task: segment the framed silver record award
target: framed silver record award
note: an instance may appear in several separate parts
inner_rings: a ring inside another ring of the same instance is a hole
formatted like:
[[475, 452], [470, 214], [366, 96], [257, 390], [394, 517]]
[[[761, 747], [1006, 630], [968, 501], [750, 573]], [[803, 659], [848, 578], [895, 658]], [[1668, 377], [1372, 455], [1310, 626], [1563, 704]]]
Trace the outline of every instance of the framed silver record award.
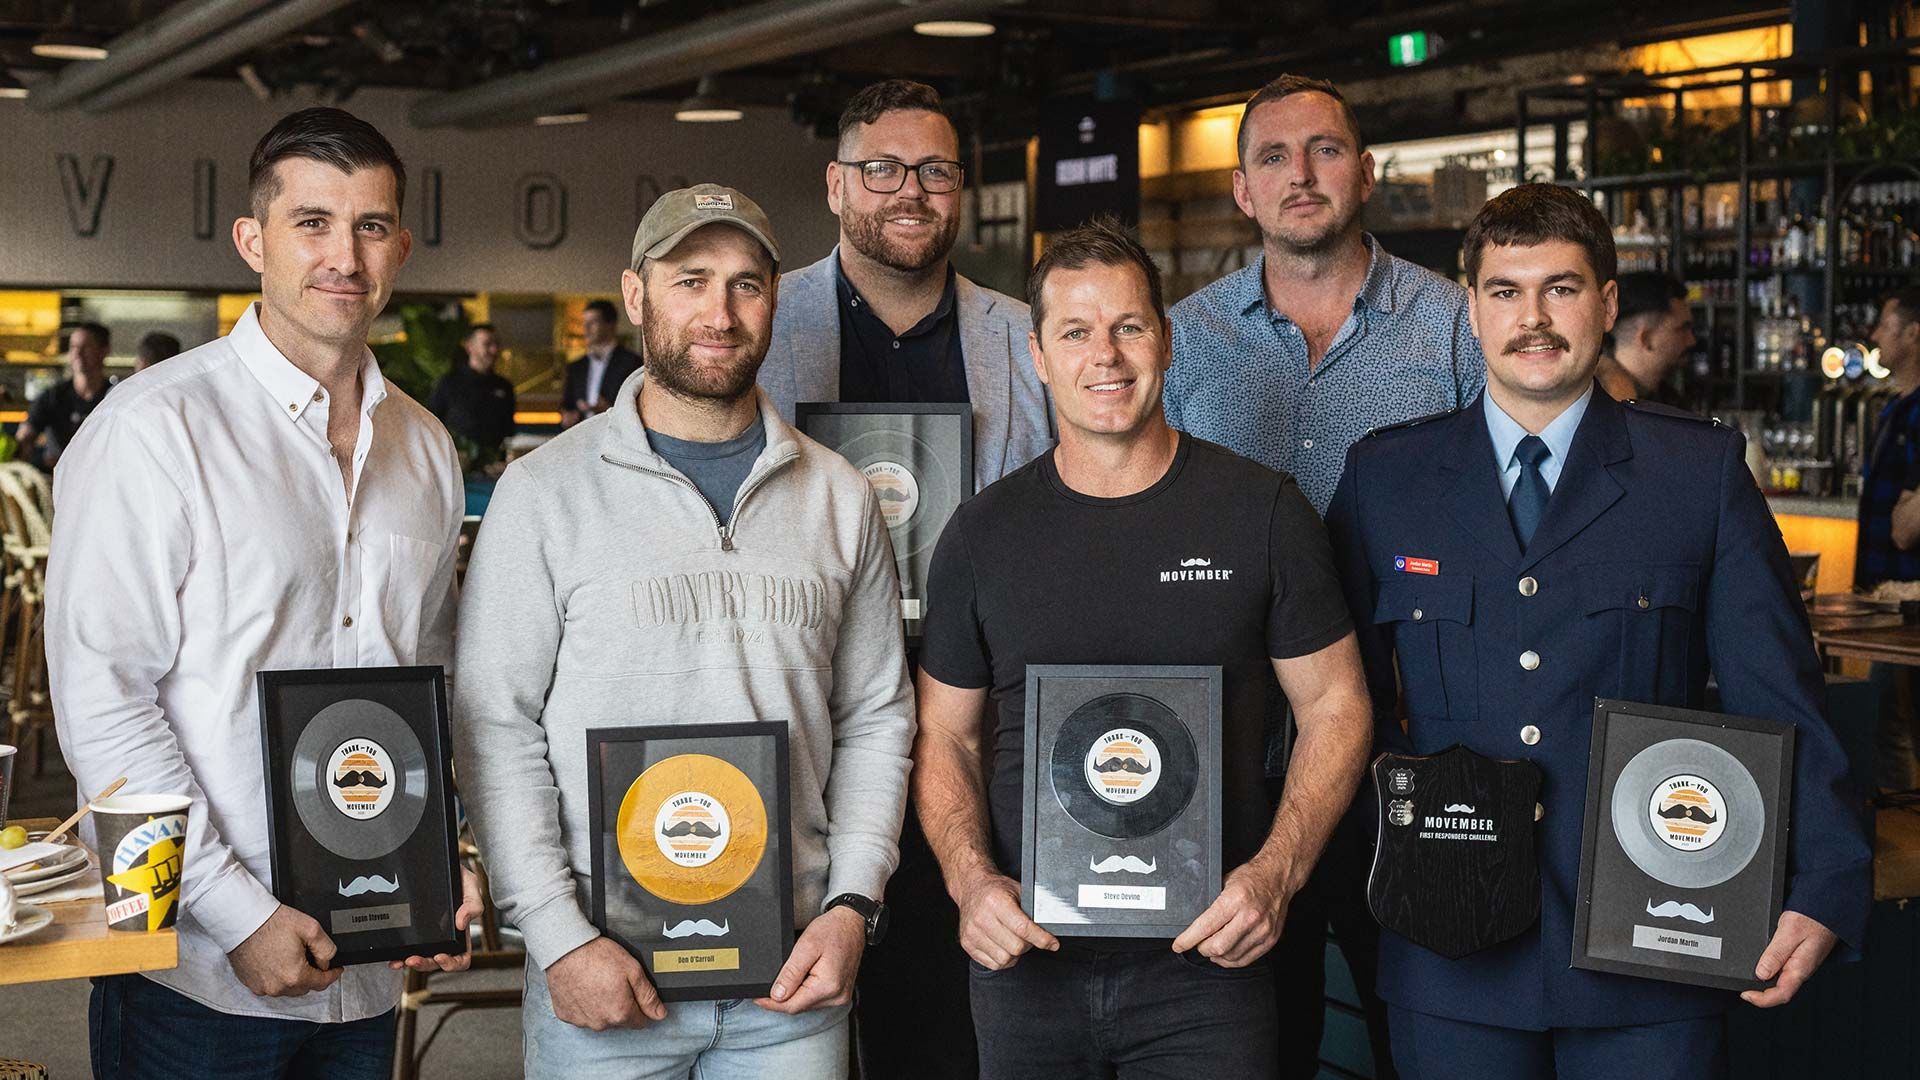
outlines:
[[970, 406], [965, 403], [803, 403], [796, 404], [796, 426], [805, 434], [847, 458], [872, 484], [890, 532], [902, 590], [902, 614], [908, 639], [919, 640], [925, 612], [927, 576], [936, 543], [948, 520], [973, 490], [973, 432]]
[[591, 902], [593, 923], [638, 958], [663, 1000], [716, 1000], [765, 996], [794, 945], [788, 790], [788, 732], [784, 722], [754, 722], [595, 729], [587, 731], [590, 818], [593, 829]]
[[1795, 731], [1791, 723], [1601, 699], [1595, 709], [1572, 953], [1574, 967], [1736, 990], [1760, 988], [1753, 971], [1781, 916], [1784, 894]]
[[1021, 881], [1023, 909], [1040, 925], [1060, 936], [1176, 938], [1219, 895], [1222, 870], [1221, 761], [1222, 668], [1215, 666], [1107, 666], [1029, 665], [1026, 672], [1025, 754]]
[[333, 967], [467, 950], [467, 941], [453, 923], [461, 895], [444, 676], [440, 666], [261, 671], [257, 674], [270, 827], [271, 890], [279, 901], [316, 919], [338, 947]]

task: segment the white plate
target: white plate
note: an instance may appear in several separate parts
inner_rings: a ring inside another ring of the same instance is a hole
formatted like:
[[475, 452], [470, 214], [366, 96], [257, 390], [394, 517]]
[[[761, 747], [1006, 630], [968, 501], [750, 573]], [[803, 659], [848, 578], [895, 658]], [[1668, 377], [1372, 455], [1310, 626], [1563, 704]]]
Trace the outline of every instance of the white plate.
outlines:
[[22, 939], [44, 928], [53, 921], [52, 913], [44, 909], [30, 904], [21, 903], [16, 905], [15, 911], [16, 925], [10, 930], [0, 928], [0, 944]]
[[92, 871], [91, 865], [85, 863], [59, 876], [51, 877], [25, 884], [16, 884], [15, 889], [16, 895], [25, 896], [45, 892], [81, 878]]
[[66, 872], [76, 865], [83, 864], [88, 860], [86, 850], [78, 846], [69, 846], [58, 857], [29, 864], [25, 867], [3, 872], [8, 880], [18, 885], [40, 880]]

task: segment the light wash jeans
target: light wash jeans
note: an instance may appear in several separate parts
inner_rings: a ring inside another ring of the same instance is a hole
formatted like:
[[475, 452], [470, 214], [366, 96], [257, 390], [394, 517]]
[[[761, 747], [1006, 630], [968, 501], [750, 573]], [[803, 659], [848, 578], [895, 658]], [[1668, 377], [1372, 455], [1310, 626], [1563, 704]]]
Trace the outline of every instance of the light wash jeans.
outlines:
[[845, 1080], [849, 1071], [849, 1006], [824, 1008], [793, 1016], [767, 1011], [747, 1000], [669, 1002], [666, 1020], [638, 1029], [613, 1029], [597, 1033], [556, 1019], [543, 972], [529, 963], [522, 1011], [525, 1076], [532, 1079], [587, 1077], [630, 1080]]

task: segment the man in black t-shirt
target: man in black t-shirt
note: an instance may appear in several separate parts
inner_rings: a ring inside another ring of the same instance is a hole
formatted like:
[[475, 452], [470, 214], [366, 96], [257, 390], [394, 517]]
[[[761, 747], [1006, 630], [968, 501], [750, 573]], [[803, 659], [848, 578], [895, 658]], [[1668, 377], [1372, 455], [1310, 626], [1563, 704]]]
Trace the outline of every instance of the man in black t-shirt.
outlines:
[[19, 456], [50, 471], [84, 421], [104, 397], [110, 386], [103, 368], [110, 344], [110, 333], [103, 324], [88, 322], [75, 325], [69, 333], [66, 352], [71, 375], [43, 391], [29, 406], [27, 418], [18, 428]]
[[498, 458], [504, 441], [514, 433], [516, 398], [513, 384], [493, 370], [501, 353], [496, 328], [488, 322], [471, 325], [462, 341], [463, 357], [435, 386], [427, 406], [453, 434], [471, 442], [489, 462]]
[[[1287, 907], [1356, 789], [1368, 747], [1370, 715], [1350, 621], [1319, 519], [1292, 479], [1167, 426], [1160, 389], [1171, 356], [1157, 268], [1138, 242], [1118, 228], [1097, 224], [1052, 239], [1028, 282], [1034, 325], [1029, 347], [1056, 406], [1060, 445], [963, 504], [943, 535], [933, 563], [920, 679], [914, 801], [961, 914], [961, 944], [974, 962], [971, 992], [984, 1078], [1116, 1075], [1121, 1078], [1273, 1075], [1280, 1036], [1265, 955], [1279, 935]], [[1222, 739], [1223, 889], [1218, 900], [1166, 948], [1161, 943], [1081, 938], [1064, 945], [1032, 921], [1020, 906], [1025, 671], [1032, 664], [1219, 664], [1224, 670]], [[1270, 815], [1262, 781], [1265, 695], [1276, 678], [1298, 714], [1300, 734], [1280, 808]], [[981, 765], [989, 697], [995, 706], [991, 783]]]

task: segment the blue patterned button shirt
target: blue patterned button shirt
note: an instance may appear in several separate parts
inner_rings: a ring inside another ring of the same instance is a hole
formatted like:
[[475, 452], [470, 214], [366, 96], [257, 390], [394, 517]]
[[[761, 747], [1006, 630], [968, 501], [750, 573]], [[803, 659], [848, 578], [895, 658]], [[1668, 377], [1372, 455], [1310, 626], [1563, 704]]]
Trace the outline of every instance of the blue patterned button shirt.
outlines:
[[1168, 420], [1176, 427], [1291, 475], [1323, 517], [1334, 495], [1349, 447], [1370, 429], [1468, 405], [1484, 386], [1484, 359], [1469, 324], [1464, 289], [1389, 253], [1368, 235], [1369, 269], [1353, 310], [1317, 368], [1309, 370], [1306, 338], [1296, 324], [1267, 305], [1263, 288], [1264, 256], [1179, 302], [1171, 310], [1174, 361], [1164, 391]]

